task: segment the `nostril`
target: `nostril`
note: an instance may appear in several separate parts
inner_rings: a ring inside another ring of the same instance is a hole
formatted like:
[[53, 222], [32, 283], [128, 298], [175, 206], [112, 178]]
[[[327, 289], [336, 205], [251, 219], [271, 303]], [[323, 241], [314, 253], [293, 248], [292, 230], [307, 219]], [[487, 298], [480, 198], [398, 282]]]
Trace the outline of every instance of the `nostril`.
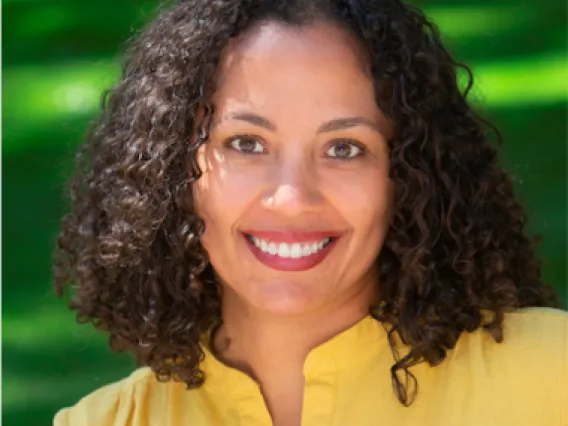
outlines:
[[300, 210], [308, 209], [315, 205], [319, 205], [324, 198], [316, 191], [308, 188], [304, 185], [283, 184], [279, 186], [271, 193], [266, 196], [263, 202], [264, 206], [268, 208], [285, 210], [289, 209]]

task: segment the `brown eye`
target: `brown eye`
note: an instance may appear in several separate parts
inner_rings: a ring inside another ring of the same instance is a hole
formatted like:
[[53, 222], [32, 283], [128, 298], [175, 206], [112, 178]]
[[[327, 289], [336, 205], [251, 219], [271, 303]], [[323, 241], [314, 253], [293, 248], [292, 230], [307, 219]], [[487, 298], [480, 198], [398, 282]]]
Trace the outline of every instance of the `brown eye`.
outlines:
[[248, 154], [260, 154], [266, 152], [263, 146], [258, 140], [253, 137], [247, 136], [240, 136], [232, 139], [229, 142], [230, 147], [240, 152]]
[[355, 143], [347, 141], [339, 141], [336, 143], [327, 150], [327, 156], [335, 158], [344, 159], [348, 159], [353, 158], [359, 155], [363, 152], [363, 149]]

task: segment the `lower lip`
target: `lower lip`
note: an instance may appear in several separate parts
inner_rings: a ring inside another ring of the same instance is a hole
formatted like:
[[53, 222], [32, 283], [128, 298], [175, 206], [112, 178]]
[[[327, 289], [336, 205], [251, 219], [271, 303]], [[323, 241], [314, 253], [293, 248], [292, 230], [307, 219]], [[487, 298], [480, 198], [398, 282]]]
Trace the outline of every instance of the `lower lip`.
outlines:
[[313, 268], [324, 260], [336, 244], [339, 238], [335, 238], [331, 241], [323, 248], [315, 253], [307, 256], [303, 256], [299, 258], [286, 258], [263, 252], [252, 242], [246, 237], [246, 236], [242, 235], [248, 245], [249, 248], [259, 261], [270, 268], [282, 271], [304, 271]]

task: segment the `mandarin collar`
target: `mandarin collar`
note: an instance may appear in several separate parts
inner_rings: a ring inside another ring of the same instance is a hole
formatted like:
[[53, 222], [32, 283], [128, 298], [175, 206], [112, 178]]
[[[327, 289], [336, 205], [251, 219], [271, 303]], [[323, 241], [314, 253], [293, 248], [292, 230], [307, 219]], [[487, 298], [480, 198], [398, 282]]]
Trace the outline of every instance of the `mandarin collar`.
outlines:
[[[306, 383], [325, 375], [361, 367], [387, 351], [390, 357], [387, 334], [381, 322], [367, 314], [363, 319], [314, 348], [309, 352], [305, 360], [303, 370]], [[260, 384], [242, 371], [228, 366], [215, 357], [206, 344], [202, 344], [204, 359], [199, 366], [205, 374], [204, 386], [218, 393], [229, 395], [246, 394], [259, 392]]]

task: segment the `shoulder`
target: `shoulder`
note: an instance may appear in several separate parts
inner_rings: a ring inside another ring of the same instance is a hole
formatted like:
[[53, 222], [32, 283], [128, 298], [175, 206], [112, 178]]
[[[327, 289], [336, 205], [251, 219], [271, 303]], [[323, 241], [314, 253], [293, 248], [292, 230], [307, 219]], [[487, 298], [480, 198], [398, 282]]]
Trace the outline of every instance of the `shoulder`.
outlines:
[[[568, 397], [568, 312], [549, 308], [524, 308], [505, 314], [503, 325], [503, 342], [497, 343], [483, 328], [462, 335], [453, 351], [449, 355], [450, 361], [456, 367], [470, 372], [477, 382], [484, 382], [498, 393], [520, 396], [530, 390], [531, 394], [535, 399], [543, 402], [553, 398], [563, 400]], [[526, 383], [532, 384], [527, 388]]]
[[153, 372], [148, 368], [141, 368], [132, 373], [129, 377], [115, 383], [110, 384], [100, 388], [83, 398], [78, 403], [71, 407], [62, 409], [56, 414], [53, 422], [53, 426], [88, 426], [92, 425], [107, 426], [118, 424], [123, 425], [128, 424], [128, 420], [133, 415], [134, 410], [138, 410], [147, 403], [148, 390], [156, 388], [155, 383], [157, 383]]
[[568, 313], [563, 311], [549, 308], [526, 308], [506, 315], [503, 324], [503, 342], [497, 346], [496, 351], [501, 351], [511, 365], [519, 370], [523, 369], [526, 374], [538, 374], [544, 378], [548, 376], [554, 382], [558, 379], [563, 380], [563, 388], [568, 386]]
[[568, 312], [553, 308], [535, 307], [529, 307], [510, 312], [505, 315], [504, 328], [512, 333], [516, 332], [522, 335], [529, 335], [536, 331], [540, 333], [547, 331], [554, 333], [565, 333], [568, 326]]
[[568, 347], [568, 312], [550, 308], [526, 308], [511, 312], [506, 314], [503, 323], [503, 348], [508, 348], [517, 352], [519, 357], [525, 356], [528, 357], [534, 356], [545, 357], [547, 353], [551, 355], [563, 355], [559, 358], [566, 363]]
[[568, 313], [563, 311], [549, 308], [526, 308], [506, 314], [503, 324], [503, 342], [494, 348], [495, 355], [502, 354], [513, 367], [522, 368], [527, 372], [532, 371], [533, 373], [548, 374], [557, 378], [563, 376], [565, 381], [568, 382], [568, 327]]
[[502, 326], [503, 330], [503, 339], [502, 343], [496, 343], [489, 333], [481, 328], [471, 333], [466, 333], [460, 338], [456, 347], [456, 355], [467, 353], [471, 356], [483, 357], [483, 362], [488, 365], [504, 361], [510, 365], [521, 364], [529, 364], [538, 361], [539, 368], [546, 368], [542, 363], [546, 360], [550, 362], [549, 367], [557, 366], [567, 363], [568, 343], [568, 312], [550, 308], [523, 308], [505, 314]]
[[506, 313], [503, 322], [503, 340], [499, 343], [482, 327], [470, 333], [464, 332], [453, 349], [449, 350], [447, 359], [438, 366], [426, 370], [423, 377], [429, 377], [427, 389], [434, 395], [448, 398], [448, 404], [459, 406], [464, 410], [463, 415], [477, 418], [479, 408], [483, 407], [485, 413], [492, 413], [494, 424], [558, 424], [568, 417], [568, 313], [550, 308], [525, 308]]

